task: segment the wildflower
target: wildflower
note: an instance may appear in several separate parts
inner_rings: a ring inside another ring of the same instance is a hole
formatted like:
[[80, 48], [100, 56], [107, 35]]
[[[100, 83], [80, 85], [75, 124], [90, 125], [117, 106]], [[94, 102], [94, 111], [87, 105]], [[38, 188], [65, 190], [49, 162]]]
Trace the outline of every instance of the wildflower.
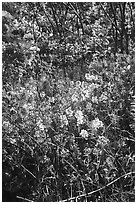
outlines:
[[82, 129], [80, 133], [80, 134], [83, 138], [88, 139], [88, 132], [86, 130]]
[[70, 87], [73, 87], [74, 85], [74, 81], [70, 81]]
[[95, 81], [98, 80], [98, 76], [96, 75], [91, 75], [88, 73], [86, 73], [85, 76], [86, 80], [90, 81], [95, 80]]
[[89, 74], [90, 73], [86, 73], [85, 76], [86, 80], [91, 81], [93, 81], [91, 80], [95, 77], [94, 76]]
[[81, 101], [82, 101], [86, 100], [86, 96], [82, 93], [81, 94]]
[[93, 96], [95, 97], [91, 97], [93, 98], [91, 99], [93, 103], [98, 103], [98, 99], [97, 96]]
[[76, 86], [78, 89], [81, 85], [81, 81], [76, 81]]
[[39, 129], [43, 131], [45, 127], [43, 124], [41, 119], [40, 118], [37, 122], [37, 127], [38, 125]]
[[86, 106], [86, 110], [90, 112], [91, 109], [92, 111], [92, 105], [89, 101]]
[[54, 103], [55, 102], [55, 98], [53, 97], [49, 97], [49, 101], [50, 103]]
[[100, 103], [101, 101], [106, 102], [108, 98], [107, 95], [103, 94], [102, 93], [100, 97], [99, 98]]
[[44, 98], [46, 94], [45, 93], [43, 90], [40, 94], [40, 97], [43, 98]]
[[111, 120], [112, 124], [116, 125], [118, 123], [119, 119], [117, 115], [113, 113], [111, 115]]
[[114, 159], [112, 157], [108, 156], [106, 159], [106, 162], [110, 170], [115, 169], [114, 163]]
[[93, 154], [97, 156], [97, 157], [101, 155], [102, 155], [102, 150], [96, 146], [95, 146], [93, 150]]
[[66, 116], [67, 115], [61, 115], [60, 117], [62, 126], [66, 125], [67, 127], [68, 123], [68, 120]]
[[10, 137], [10, 141], [12, 144], [16, 144], [16, 139], [14, 138], [15, 139], [11, 138]]
[[87, 88], [89, 84], [87, 82], [83, 81], [82, 81], [81, 85], [82, 89], [87, 89]]
[[10, 133], [11, 132], [13, 131], [13, 128], [9, 121], [3, 121], [3, 127], [6, 131]]
[[84, 156], [88, 156], [92, 153], [92, 149], [87, 147], [84, 149]]
[[82, 91], [85, 96], [85, 98], [89, 98], [90, 97], [90, 93], [88, 89], [84, 89], [86, 90], [82, 90]]
[[84, 117], [82, 111], [78, 110], [77, 110], [75, 114], [75, 116], [77, 119], [77, 123], [78, 125], [83, 123]]
[[92, 83], [87, 87], [90, 93], [92, 93], [95, 88], [95, 84], [93, 83]]
[[26, 117], [29, 111], [27, 104], [24, 104], [23, 107], [20, 108], [19, 113], [22, 118]]
[[66, 108], [66, 114], [70, 117], [74, 116], [73, 115], [73, 112], [70, 106], [67, 110]]
[[129, 64], [127, 67], [127, 70], [130, 70], [131, 66]]
[[74, 102], [78, 102], [78, 98], [76, 94], [73, 94], [72, 97], [72, 101]]
[[109, 141], [109, 139], [107, 139], [107, 138], [103, 136], [99, 136], [98, 140], [97, 141], [97, 145], [101, 146], [102, 147], [106, 147], [104, 146], [108, 145]]
[[62, 148], [61, 151], [61, 156], [64, 158], [68, 156], [69, 156], [69, 150]]
[[96, 119], [92, 121], [92, 129], [93, 127], [96, 131], [98, 128], [104, 127], [103, 126], [102, 120], [101, 122], [97, 117]]

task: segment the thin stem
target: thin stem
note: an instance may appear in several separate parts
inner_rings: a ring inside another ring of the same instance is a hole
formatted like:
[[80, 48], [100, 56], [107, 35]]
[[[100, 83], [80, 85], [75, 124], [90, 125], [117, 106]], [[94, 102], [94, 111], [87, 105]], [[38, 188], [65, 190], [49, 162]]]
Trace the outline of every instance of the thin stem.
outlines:
[[126, 177], [131, 174], [135, 174], [135, 172], [130, 172], [128, 173], [127, 173], [119, 177], [106, 185], [101, 188], [98, 189], [93, 191], [86, 194], [84, 194], [74, 197], [64, 200], [61, 202], [65, 202], [70, 200], [77, 199], [81, 197], [87, 196], [87, 197], [92, 195], [93, 194], [98, 192], [106, 188], [107, 187], [111, 186], [113, 184], [119, 180], [124, 177]]

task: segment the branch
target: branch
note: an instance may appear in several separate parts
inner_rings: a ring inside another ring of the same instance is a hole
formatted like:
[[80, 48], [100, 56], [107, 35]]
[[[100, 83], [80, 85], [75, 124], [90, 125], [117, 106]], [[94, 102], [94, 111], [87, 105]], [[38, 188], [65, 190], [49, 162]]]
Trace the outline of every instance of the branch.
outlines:
[[52, 10], [53, 16], [56, 24], [57, 30], [61, 38], [61, 33], [59, 27], [55, 13], [54, 7], [53, 7], [51, 3], [51, 6], [50, 6]]
[[24, 171], [27, 171], [32, 177], [36, 179], [36, 176], [25, 167], [23, 166], [25, 165], [21, 165], [22, 168], [26, 170]]
[[65, 200], [62, 200], [62, 202], [66, 202], [72, 200], [77, 199], [84, 196], [86, 197], [91, 196], [91, 195], [100, 191], [104, 189], [105, 189], [105, 188], [110, 186], [116, 182], [120, 179], [124, 177], [126, 177], [131, 174], [135, 174], [135, 172], [130, 172], [128, 173], [127, 173], [119, 177], [106, 185], [101, 188], [98, 189], [93, 191], [86, 194], [83, 194], [75, 197], [69, 198]]
[[[40, 4], [43, 11], [45, 15], [48, 19], [48, 20], [52, 27], [54, 33], [54, 29], [55, 29], [53, 24], [49, 17], [45, 11], [45, 5], [42, 5]], [[39, 3], [41, 3], [40, 1]], [[43, 3], [44, 3], [44, 2], [43, 1]]]
[[82, 21], [80, 8], [79, 7], [77, 2], [76, 6], [77, 5], [79, 12], [79, 18], [82, 30], [84, 36], [84, 29]]
[[109, 15], [105, 10], [101, 2], [100, 5], [102, 9], [106, 15], [108, 19], [115, 28], [120, 31], [120, 30], [115, 24], [112, 20]]
[[130, 9], [130, 11], [131, 15], [130, 13], [131, 17], [131, 21], [133, 21], [133, 25], [135, 28], [135, 24], [133, 15], [132, 10], [133, 10], [135, 9], [130, 6], [132, 5], [131, 2], [128, 2], [129, 7]]
[[[83, 34], [84, 34], [84, 30], [81, 17], [78, 13], [76, 9], [72, 4], [71, 1], [69, 4], [70, 6], [73, 10], [76, 15], [79, 19], [81, 26]], [[80, 14], [80, 9], [79, 12]]]
[[15, 197], [24, 201], [33, 202], [35, 201], [29, 200], [29, 199], [18, 196]]

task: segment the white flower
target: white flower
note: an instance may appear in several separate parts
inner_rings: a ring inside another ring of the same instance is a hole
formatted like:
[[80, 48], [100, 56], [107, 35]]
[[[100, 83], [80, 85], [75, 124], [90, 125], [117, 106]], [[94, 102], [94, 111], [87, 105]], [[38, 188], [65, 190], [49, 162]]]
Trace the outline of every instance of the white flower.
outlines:
[[83, 138], [88, 139], [88, 132], [86, 130], [82, 129], [80, 133], [80, 134]]
[[78, 102], [78, 98], [76, 94], [73, 94], [72, 97], [72, 101], [74, 102]]
[[39, 129], [43, 131], [45, 127], [43, 124], [42, 120], [40, 118], [36, 121], [38, 122], [36, 123], [39, 128]]
[[131, 66], [129, 64], [127, 67], [127, 70], [130, 70]]
[[78, 125], [83, 123], [84, 117], [82, 111], [78, 110], [77, 110], [75, 114], [75, 116], [77, 119], [77, 123]]
[[[107, 95], [105, 95], [104, 93], [103, 94], [101, 94], [101, 96], [99, 97], [99, 101], [103, 101], [106, 102], [108, 98]], [[107, 94], [107, 93], [106, 94]]]
[[90, 85], [87, 87], [90, 93], [92, 93], [95, 88], [96, 88], [94, 83], [90, 83], [92, 84], [88, 84]]
[[16, 139], [10, 138], [10, 142], [13, 144], [16, 144]]
[[82, 89], [88, 89], [86, 88], [90, 85], [86, 82], [84, 81], [82, 81], [81, 85]]
[[103, 122], [101, 121], [97, 118], [96, 119], [92, 121], [92, 127], [96, 130], [101, 127], [103, 127]]
[[68, 120], [66, 116], [67, 115], [61, 115], [60, 118], [61, 120], [62, 126], [66, 125], [67, 127], [68, 124]]
[[43, 131], [45, 127], [41, 122], [39, 125], [39, 129]]
[[91, 99], [93, 103], [98, 103], [98, 99], [97, 96], [93, 96], [95, 97], [91, 97], [93, 98]]
[[93, 75], [91, 75], [88, 73], [86, 73], [85, 76], [86, 80], [91, 81], [93, 79]]
[[81, 101], [87, 100], [86, 99], [86, 97], [82, 92], [81, 97]]
[[88, 81], [97, 80], [98, 80], [98, 76], [96, 75], [90, 75], [88, 72], [87, 74], [86, 72], [85, 77]]
[[109, 142], [109, 138], [108, 140], [107, 138], [103, 136], [99, 136], [98, 141], [97, 139], [97, 144], [102, 147], [106, 146]]
[[89, 101], [86, 106], [86, 110], [88, 111], [92, 110], [92, 105]]
[[74, 81], [70, 81], [70, 87], [73, 87], [74, 85]]
[[85, 89], [83, 90], [82, 91], [85, 96], [85, 99], [90, 97], [90, 93], [88, 89]]
[[78, 89], [81, 85], [81, 81], [76, 81], [76, 86]]
[[44, 98], [46, 94], [45, 93], [43, 90], [40, 94], [41, 98]]
[[70, 107], [66, 109], [66, 114], [70, 117], [72, 117], [73, 116], [73, 112], [71, 108], [72, 107]]

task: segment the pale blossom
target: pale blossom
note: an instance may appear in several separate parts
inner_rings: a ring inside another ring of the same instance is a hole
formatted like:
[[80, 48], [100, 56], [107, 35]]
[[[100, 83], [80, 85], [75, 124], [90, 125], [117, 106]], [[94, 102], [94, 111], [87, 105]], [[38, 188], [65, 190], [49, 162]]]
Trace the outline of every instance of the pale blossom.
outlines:
[[[99, 97], [99, 101], [104, 101], [104, 102], [107, 101], [108, 98], [107, 95], [105, 95], [104, 93], [103, 94], [101, 94], [101, 96]], [[107, 94], [107, 93], [106, 94]]]
[[97, 118], [93, 120], [92, 122], [92, 126], [96, 131], [99, 127], [100, 128], [104, 126], [102, 121], [101, 121]]
[[88, 73], [86, 73], [85, 76], [86, 80], [90, 81], [94, 80], [98, 80], [98, 76], [96, 75], [91, 75]]
[[89, 98], [90, 97], [90, 93], [88, 89], [83, 89], [82, 91], [85, 97], [85, 98]]
[[62, 126], [66, 125], [67, 127], [68, 124], [68, 120], [66, 116], [67, 115], [61, 115], [60, 118], [61, 120]]
[[72, 117], [73, 116], [73, 112], [71, 108], [72, 107], [70, 107], [66, 109], [66, 114], [70, 117]]
[[81, 85], [81, 81], [76, 81], [76, 87], [80, 87]]
[[37, 124], [37, 125], [39, 128], [39, 129], [43, 131], [45, 127], [43, 124], [41, 119], [38, 119]]
[[80, 136], [84, 137], [82, 138], [88, 139], [88, 132], [86, 130], [82, 129], [80, 133]]
[[78, 96], [75, 94], [73, 94], [72, 97], [72, 101], [74, 102], [78, 102]]
[[83, 124], [84, 119], [83, 112], [81, 110], [77, 110], [75, 114], [75, 116], [77, 120], [77, 124], [80, 125], [78, 124]]
[[103, 136], [99, 136], [97, 141], [97, 145], [101, 146], [102, 147], [106, 146], [106, 144], [107, 146], [109, 142], [109, 138], [108, 140], [107, 138]]
[[88, 102], [86, 105], [86, 110], [90, 112], [92, 109], [92, 103]]
[[93, 96], [91, 100], [92, 100], [93, 103], [98, 103], [98, 99], [97, 96]]

